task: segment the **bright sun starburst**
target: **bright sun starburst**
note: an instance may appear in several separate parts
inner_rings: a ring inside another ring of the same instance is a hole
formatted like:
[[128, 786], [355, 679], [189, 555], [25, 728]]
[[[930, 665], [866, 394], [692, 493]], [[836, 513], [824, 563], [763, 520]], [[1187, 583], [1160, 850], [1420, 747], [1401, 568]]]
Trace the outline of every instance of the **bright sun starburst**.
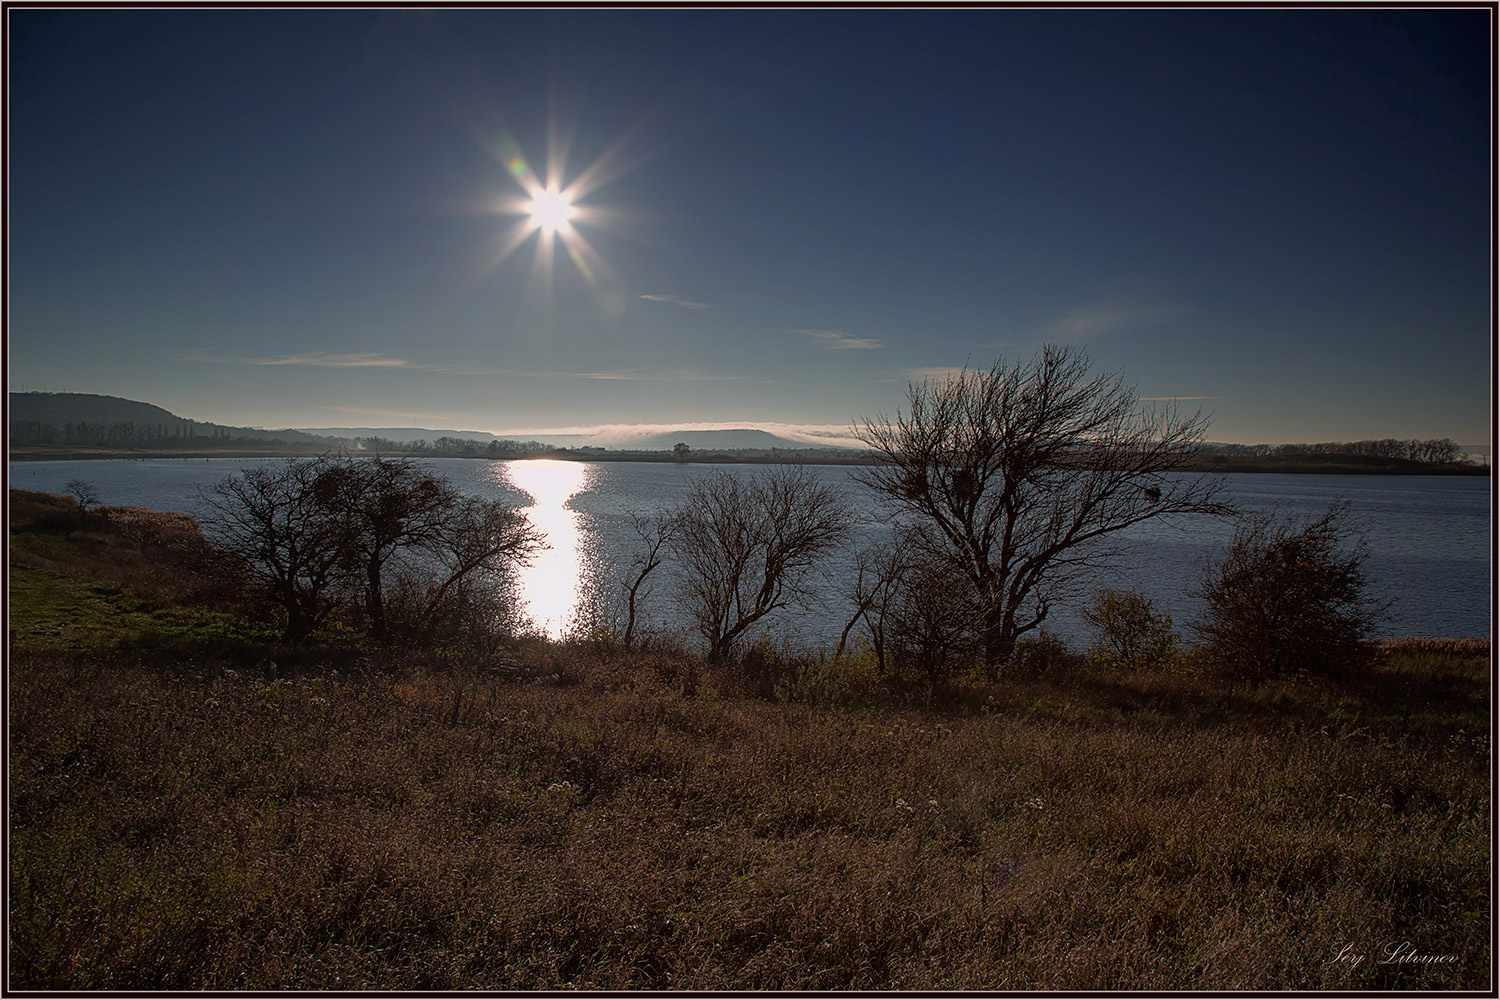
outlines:
[[561, 192], [554, 190], [545, 190], [533, 198], [527, 205], [528, 218], [539, 228], [547, 232], [557, 232], [568, 228], [570, 219], [574, 216], [575, 211], [568, 197]]
[[624, 298], [612, 271], [578, 227], [605, 228], [612, 212], [582, 203], [588, 196], [633, 167], [630, 135], [625, 136], [566, 184], [566, 143], [558, 137], [567, 131], [553, 128], [545, 179], [533, 170], [518, 144], [504, 129], [492, 134], [486, 144], [524, 196], [497, 196], [483, 211], [520, 218], [497, 234], [493, 250], [484, 266], [485, 274], [498, 268], [507, 257], [534, 238], [533, 281], [550, 301], [553, 275], [553, 259], [559, 244], [601, 304], [612, 312], [623, 309]]

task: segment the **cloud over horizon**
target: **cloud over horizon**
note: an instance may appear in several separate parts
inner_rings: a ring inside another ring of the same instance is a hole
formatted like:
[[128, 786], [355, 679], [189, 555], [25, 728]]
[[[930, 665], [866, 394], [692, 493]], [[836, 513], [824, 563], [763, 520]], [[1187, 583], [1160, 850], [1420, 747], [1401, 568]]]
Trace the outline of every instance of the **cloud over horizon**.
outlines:
[[850, 426], [830, 424], [803, 424], [758, 420], [738, 421], [694, 421], [671, 423], [620, 423], [546, 427], [512, 428], [489, 431], [500, 437], [546, 440], [548, 436], [586, 437], [602, 441], [615, 442], [614, 446], [628, 445], [631, 440], [662, 434], [697, 431], [759, 430], [805, 444], [844, 448], [862, 449], [864, 444], [852, 435]]
[[379, 409], [369, 409], [365, 408], [314, 403], [309, 405], [317, 409], [367, 416], [400, 417], [410, 419], [420, 419], [440, 421], [446, 421], [452, 419], [442, 415], [436, 414]]

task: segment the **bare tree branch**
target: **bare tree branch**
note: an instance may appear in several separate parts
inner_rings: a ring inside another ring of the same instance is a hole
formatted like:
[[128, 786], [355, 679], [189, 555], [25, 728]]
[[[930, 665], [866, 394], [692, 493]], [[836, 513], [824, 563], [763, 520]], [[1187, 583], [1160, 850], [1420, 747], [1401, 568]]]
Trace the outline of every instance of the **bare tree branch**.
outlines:
[[629, 516], [633, 528], [640, 540], [641, 546], [633, 557], [630, 568], [636, 575], [624, 584], [627, 600], [627, 622], [623, 637], [623, 644], [627, 650], [632, 648], [637, 616], [637, 601], [648, 578], [664, 559], [664, 555], [678, 531], [678, 520], [673, 516], [659, 515], [649, 518], [635, 511], [630, 511]]

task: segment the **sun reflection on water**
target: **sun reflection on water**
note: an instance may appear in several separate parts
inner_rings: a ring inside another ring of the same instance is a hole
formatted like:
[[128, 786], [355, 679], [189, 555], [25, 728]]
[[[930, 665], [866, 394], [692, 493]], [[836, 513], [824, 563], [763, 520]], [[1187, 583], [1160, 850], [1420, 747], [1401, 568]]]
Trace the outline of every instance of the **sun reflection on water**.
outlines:
[[520, 569], [518, 579], [524, 612], [540, 630], [550, 638], [561, 638], [575, 615], [579, 602], [583, 571], [581, 515], [565, 506], [571, 498], [589, 488], [595, 469], [583, 463], [551, 460], [518, 460], [505, 463], [504, 476], [511, 486], [532, 496], [533, 505], [522, 509], [534, 526], [545, 535], [548, 547], [535, 554], [530, 565]]

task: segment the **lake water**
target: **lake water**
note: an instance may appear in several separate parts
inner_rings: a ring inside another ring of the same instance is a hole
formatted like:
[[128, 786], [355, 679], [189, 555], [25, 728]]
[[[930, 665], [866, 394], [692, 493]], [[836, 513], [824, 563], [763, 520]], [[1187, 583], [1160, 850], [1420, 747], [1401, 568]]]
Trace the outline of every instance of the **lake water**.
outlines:
[[[1349, 499], [1354, 520], [1365, 527], [1370, 555], [1367, 568], [1377, 594], [1393, 599], [1386, 634], [1434, 637], [1462, 637], [1491, 634], [1491, 506], [1489, 477], [1240, 474], [1225, 476], [1230, 498], [1248, 510], [1280, 505], [1299, 515], [1321, 513], [1334, 498]], [[435, 458], [427, 463], [467, 491], [512, 500], [547, 534], [550, 546], [523, 571], [519, 582], [531, 619], [548, 634], [559, 635], [576, 620], [580, 607], [615, 598], [636, 542], [628, 517], [631, 511], [649, 514], [681, 504], [693, 480], [719, 467], [745, 476], [765, 467], [659, 463], [509, 462]], [[9, 464], [10, 487], [59, 493], [75, 478], [92, 482], [105, 505], [129, 505], [197, 514], [199, 490], [261, 459], [146, 459]], [[1211, 519], [1200, 519], [1177, 526], [1141, 525], [1120, 534], [1125, 547], [1113, 570], [1096, 581], [1097, 586], [1134, 587], [1164, 607], [1185, 634], [1200, 606], [1187, 592], [1212, 554], [1228, 542], [1233, 525]], [[830, 579], [824, 604], [770, 625], [771, 631], [799, 643], [830, 643], [837, 638], [847, 611], [835, 595], [847, 577], [848, 556], [830, 559], [824, 569]], [[810, 467], [863, 510], [850, 549], [880, 540], [889, 526], [845, 467]], [[658, 625], [681, 627], [672, 604], [671, 566], [659, 568], [644, 614]], [[1083, 629], [1071, 608], [1061, 606], [1048, 618], [1049, 629], [1076, 639]]]

